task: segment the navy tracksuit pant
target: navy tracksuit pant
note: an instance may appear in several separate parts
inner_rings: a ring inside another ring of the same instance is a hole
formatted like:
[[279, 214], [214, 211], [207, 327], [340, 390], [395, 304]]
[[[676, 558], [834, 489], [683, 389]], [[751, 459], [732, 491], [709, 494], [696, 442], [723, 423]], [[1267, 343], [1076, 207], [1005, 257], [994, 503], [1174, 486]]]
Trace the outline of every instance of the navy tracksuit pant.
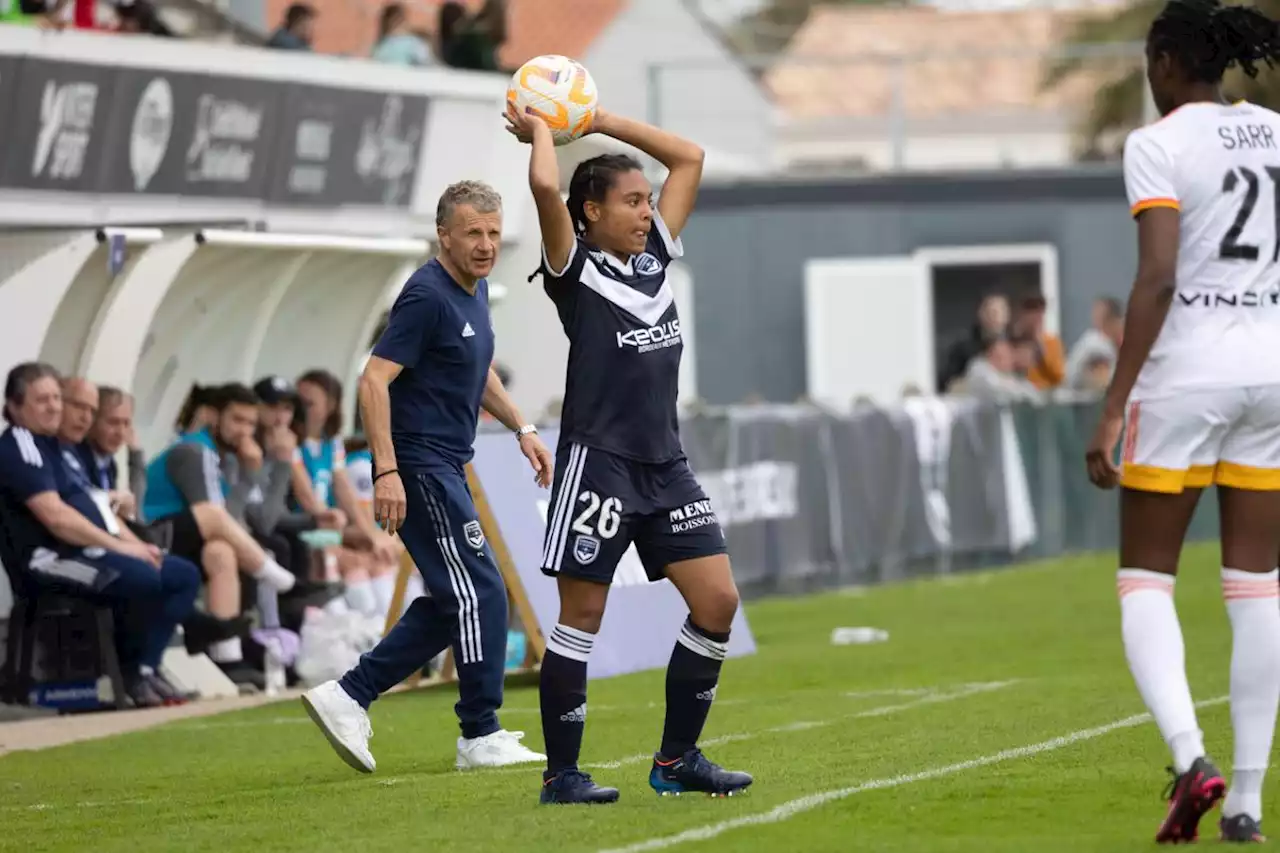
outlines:
[[399, 535], [423, 578], [430, 596], [416, 599], [389, 633], [340, 680], [341, 687], [365, 709], [382, 693], [395, 686], [451, 645], [457, 670], [460, 697], [456, 707], [463, 738], [483, 737], [500, 729], [496, 713], [502, 702], [508, 620], [507, 592], [480, 525], [464, 475], [458, 471], [403, 472], [408, 511]]
[[36, 583], [65, 592], [76, 592], [111, 605], [115, 613], [117, 650], [122, 670], [131, 676], [141, 664], [158, 670], [164, 652], [178, 625], [193, 612], [202, 581], [201, 570], [189, 561], [173, 556], [165, 556], [159, 569], [138, 559], [96, 548], [68, 549], [58, 558], [51, 552], [37, 553], [30, 562], [31, 577]]

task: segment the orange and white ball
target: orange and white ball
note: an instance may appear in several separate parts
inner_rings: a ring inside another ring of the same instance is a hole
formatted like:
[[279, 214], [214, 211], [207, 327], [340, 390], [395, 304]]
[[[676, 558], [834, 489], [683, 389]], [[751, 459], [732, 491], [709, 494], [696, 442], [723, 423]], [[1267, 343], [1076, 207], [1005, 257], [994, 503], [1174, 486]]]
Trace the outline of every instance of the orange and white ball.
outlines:
[[585, 66], [570, 58], [558, 55], [543, 55], [531, 59], [518, 69], [512, 77], [507, 94], [507, 106], [523, 113], [530, 112], [540, 117], [548, 127], [556, 145], [564, 145], [581, 137], [591, 127], [598, 105], [598, 94], [594, 81]]

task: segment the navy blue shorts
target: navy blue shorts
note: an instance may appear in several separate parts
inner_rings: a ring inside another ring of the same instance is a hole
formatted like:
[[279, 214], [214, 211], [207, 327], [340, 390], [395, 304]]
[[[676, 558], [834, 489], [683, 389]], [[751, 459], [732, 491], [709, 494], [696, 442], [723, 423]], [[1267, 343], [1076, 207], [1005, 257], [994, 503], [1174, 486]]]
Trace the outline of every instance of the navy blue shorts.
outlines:
[[572, 444], [559, 447], [548, 513], [541, 568], [547, 576], [563, 575], [608, 584], [613, 583], [621, 562], [626, 569], [632, 544], [647, 581], [661, 580], [670, 564], [726, 553], [726, 540], [707, 497], [685, 460], [654, 464], [636, 462], [600, 450]]

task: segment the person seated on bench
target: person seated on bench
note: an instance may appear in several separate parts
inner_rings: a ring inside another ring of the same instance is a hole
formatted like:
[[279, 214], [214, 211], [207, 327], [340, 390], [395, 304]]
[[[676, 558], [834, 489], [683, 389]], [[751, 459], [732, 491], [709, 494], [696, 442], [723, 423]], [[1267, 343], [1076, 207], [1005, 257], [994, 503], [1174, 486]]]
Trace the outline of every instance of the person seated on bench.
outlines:
[[[97, 386], [99, 400], [98, 413], [81, 447], [82, 454], [89, 465], [91, 479], [100, 487], [110, 492], [127, 492], [134, 498], [135, 510], [145, 487], [145, 456], [137, 444], [133, 426], [134, 401], [132, 396], [117, 388], [106, 386]], [[116, 457], [123, 449], [127, 452], [127, 467], [124, 472], [119, 469]], [[68, 395], [64, 386], [64, 431], [67, 420], [65, 409]]]
[[[254, 578], [260, 585], [280, 594], [293, 588], [297, 579], [262, 548], [236, 516], [242, 516], [244, 506], [255, 484], [250, 478], [235, 478], [237, 489], [231, 489], [223, 475], [224, 455], [226, 464], [244, 466], [253, 472], [261, 467], [261, 452], [252, 440], [258, 413], [258, 401], [251, 390], [239, 384], [220, 387], [212, 403], [217, 416], [213, 424], [183, 435], [149, 464], [142, 512], [156, 540], [171, 552], [201, 564], [208, 582], [207, 607], [215, 617], [231, 619], [241, 611], [240, 571]], [[211, 644], [206, 653], [237, 683], [258, 681], [257, 675], [245, 671], [242, 645], [238, 637]], [[264, 621], [271, 624], [278, 618], [276, 613], [263, 613]], [[259, 595], [260, 608], [265, 600]]]
[[[192, 613], [200, 585], [200, 570], [189, 561], [163, 554], [156, 546], [143, 542], [117, 520], [104, 494], [67, 466], [65, 451], [56, 437], [63, 412], [59, 374], [46, 363], [23, 363], [9, 371], [5, 385], [4, 418], [9, 424], [0, 435], [0, 503], [10, 526], [16, 550], [26, 562], [26, 576], [41, 587], [110, 601], [117, 613], [117, 646], [127, 693], [138, 707], [182, 703], [184, 696], [158, 672], [162, 656], [178, 625]], [[135, 623], [146, 627], [142, 634], [128, 629]]]
[[[124, 444], [132, 424], [132, 402], [116, 389], [100, 389], [86, 379], [73, 377], [62, 380], [63, 411], [58, 437], [62, 445], [64, 462], [85, 488], [101, 490], [121, 523], [142, 541], [154, 544], [152, 531], [137, 522], [137, 506], [131, 489], [117, 489], [118, 473], [114, 456]], [[241, 635], [249, 629], [248, 620], [243, 618], [224, 620], [198, 610], [182, 623], [185, 644], [190, 653], [201, 653], [212, 643]]]

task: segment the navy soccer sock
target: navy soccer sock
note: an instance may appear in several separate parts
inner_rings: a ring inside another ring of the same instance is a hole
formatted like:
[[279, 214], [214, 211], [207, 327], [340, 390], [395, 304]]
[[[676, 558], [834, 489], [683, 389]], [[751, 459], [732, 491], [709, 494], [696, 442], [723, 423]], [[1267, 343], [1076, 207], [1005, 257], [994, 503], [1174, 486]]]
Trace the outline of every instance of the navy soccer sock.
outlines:
[[729, 633], [715, 633], [699, 628], [689, 618], [684, 624], [678, 637], [668, 666], [666, 682], [666, 716], [660, 753], [665, 759], [677, 759], [695, 746], [701, 734], [714, 699], [722, 663], [727, 652]]
[[548, 639], [540, 676], [540, 710], [548, 763], [543, 779], [549, 779], [560, 771], [577, 767], [586, 717], [587, 662], [594, 643], [594, 634], [557, 624]]

